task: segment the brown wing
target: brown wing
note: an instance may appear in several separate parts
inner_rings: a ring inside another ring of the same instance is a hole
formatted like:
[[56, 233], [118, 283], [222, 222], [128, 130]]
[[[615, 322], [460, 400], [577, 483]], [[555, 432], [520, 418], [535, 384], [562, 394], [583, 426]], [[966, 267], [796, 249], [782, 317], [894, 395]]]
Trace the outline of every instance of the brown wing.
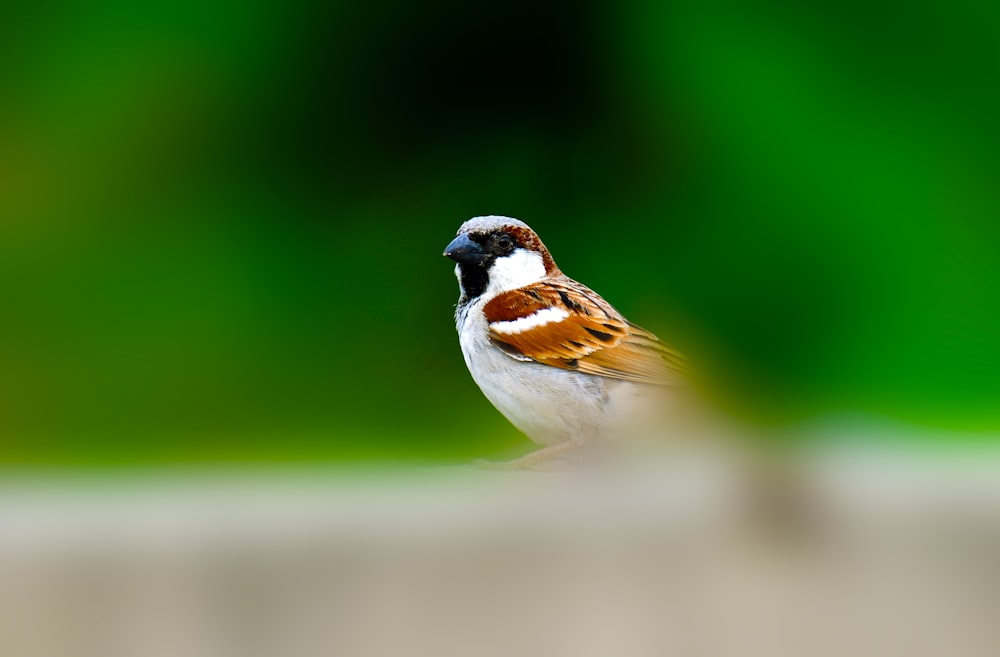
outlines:
[[670, 348], [649, 332], [629, 322], [595, 292], [565, 277], [558, 277], [500, 295], [484, 306], [484, 313], [490, 325], [490, 337], [496, 344], [514, 357], [527, 358], [548, 365], [618, 379], [661, 385], [677, 385], [686, 372], [684, 357]]

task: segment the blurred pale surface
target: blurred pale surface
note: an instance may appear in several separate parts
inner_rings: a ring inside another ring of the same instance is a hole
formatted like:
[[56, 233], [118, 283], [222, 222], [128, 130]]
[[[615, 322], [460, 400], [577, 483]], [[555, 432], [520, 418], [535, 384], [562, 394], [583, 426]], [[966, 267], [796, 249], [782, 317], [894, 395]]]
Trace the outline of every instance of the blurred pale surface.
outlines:
[[805, 457], [778, 482], [753, 484], [730, 462], [699, 458], [630, 472], [493, 473], [462, 469], [364, 472], [329, 471], [140, 473], [103, 479], [8, 476], [0, 490], [0, 652], [7, 657], [392, 656], [586, 655], [825, 656], [997, 655], [1000, 648], [1000, 457], [905, 458], [840, 455]]

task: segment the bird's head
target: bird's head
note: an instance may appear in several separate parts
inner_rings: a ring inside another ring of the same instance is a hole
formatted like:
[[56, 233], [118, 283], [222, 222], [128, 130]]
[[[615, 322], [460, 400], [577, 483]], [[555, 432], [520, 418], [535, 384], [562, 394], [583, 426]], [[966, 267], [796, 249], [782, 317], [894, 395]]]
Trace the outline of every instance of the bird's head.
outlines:
[[469, 219], [459, 229], [457, 235], [445, 249], [443, 254], [456, 262], [456, 272], [462, 291], [463, 299], [472, 300], [484, 295], [490, 298], [498, 294], [523, 287], [561, 273], [548, 251], [535, 232], [526, 223], [513, 218], [501, 216], [485, 216]]

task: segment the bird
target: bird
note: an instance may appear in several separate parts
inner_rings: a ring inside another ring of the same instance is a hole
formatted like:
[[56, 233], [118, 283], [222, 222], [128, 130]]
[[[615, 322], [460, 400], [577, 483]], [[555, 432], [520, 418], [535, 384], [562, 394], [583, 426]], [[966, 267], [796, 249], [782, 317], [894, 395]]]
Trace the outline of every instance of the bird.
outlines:
[[629, 433], [669, 404], [670, 393], [685, 386], [690, 371], [685, 356], [628, 319], [590, 288], [563, 274], [536, 232], [525, 222], [511, 217], [492, 215], [472, 218], [462, 224], [442, 254], [454, 261], [460, 294], [454, 317], [464, 360], [476, 384], [496, 409], [541, 448], [505, 463], [475, 462], [480, 466], [527, 470], [563, 458], [578, 447]]

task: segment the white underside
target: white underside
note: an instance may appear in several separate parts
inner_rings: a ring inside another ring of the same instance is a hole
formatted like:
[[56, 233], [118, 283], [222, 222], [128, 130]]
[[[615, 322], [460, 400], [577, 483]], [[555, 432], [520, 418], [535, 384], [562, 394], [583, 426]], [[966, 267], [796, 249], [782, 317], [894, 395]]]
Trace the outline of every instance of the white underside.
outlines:
[[489, 401], [516, 427], [538, 444], [549, 445], [571, 439], [582, 442], [598, 435], [603, 427], [607, 380], [536, 363], [518, 360], [506, 354], [488, 340], [488, 329], [481, 309], [485, 302], [481, 299], [471, 304], [458, 321], [460, 344], [466, 364], [473, 378]]

